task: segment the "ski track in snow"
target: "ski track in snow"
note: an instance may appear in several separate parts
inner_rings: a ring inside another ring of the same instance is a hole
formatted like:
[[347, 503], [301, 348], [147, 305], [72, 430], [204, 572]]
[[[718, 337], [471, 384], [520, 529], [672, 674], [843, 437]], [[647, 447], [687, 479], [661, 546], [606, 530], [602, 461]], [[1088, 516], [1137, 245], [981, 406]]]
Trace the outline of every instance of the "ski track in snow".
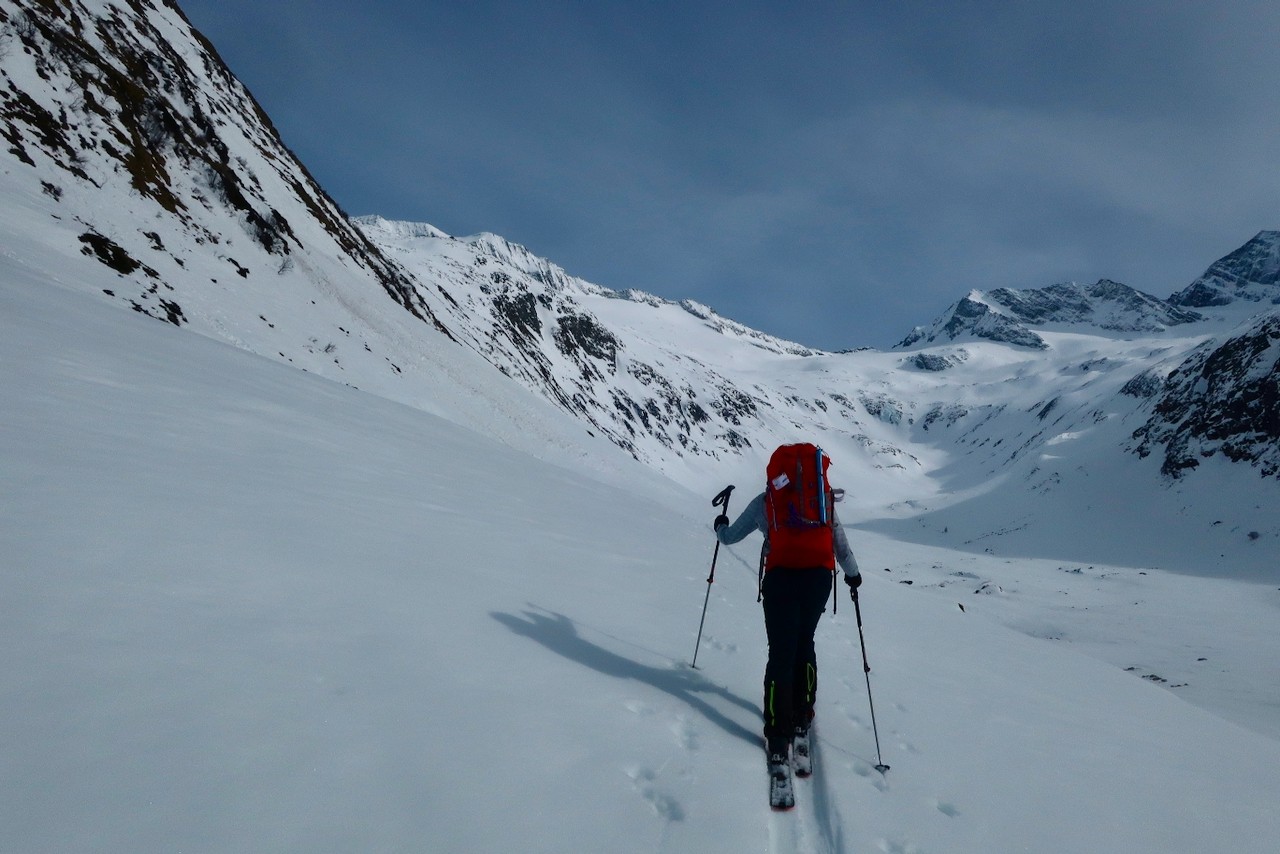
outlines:
[[815, 725], [811, 745], [814, 768], [813, 776], [800, 782], [800, 794], [803, 800], [798, 807], [804, 810], [803, 818], [808, 832], [806, 836], [815, 843], [813, 850], [822, 854], [838, 854], [844, 850], [844, 844], [841, 819], [826, 769], [820, 728]]
[[[769, 834], [771, 854], [842, 854], [849, 849], [842, 816], [838, 804], [841, 794], [835, 790], [832, 775], [827, 769], [826, 742], [815, 725], [815, 737], [812, 743], [814, 774], [806, 779], [796, 778], [796, 808], [786, 812], [770, 811]], [[846, 760], [858, 775], [880, 793], [888, 793], [888, 785], [871, 766], [857, 759]], [[916, 851], [911, 844], [880, 840], [877, 844], [885, 851]], [[832, 760], [844, 750], [832, 749]]]

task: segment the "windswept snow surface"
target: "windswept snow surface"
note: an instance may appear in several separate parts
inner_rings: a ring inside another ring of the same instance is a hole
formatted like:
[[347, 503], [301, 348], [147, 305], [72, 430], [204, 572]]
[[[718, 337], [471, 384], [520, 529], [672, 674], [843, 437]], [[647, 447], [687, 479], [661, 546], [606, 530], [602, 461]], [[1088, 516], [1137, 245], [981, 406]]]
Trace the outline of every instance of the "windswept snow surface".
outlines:
[[[817, 774], [799, 785], [796, 811], [769, 812], [757, 706], [765, 642], [755, 590], [755, 540], [721, 551], [697, 671], [689, 669], [711, 553], [710, 512], [679, 489], [631, 491], [497, 443], [459, 425], [139, 316], [44, 280], [7, 258], [0, 259], [0, 643], [0, 850], [19, 852], [445, 851], [1150, 852], [1262, 851], [1280, 837], [1280, 742], [1185, 701], [1180, 692], [1233, 691], [1241, 722], [1274, 714], [1276, 586], [1116, 567], [1020, 561], [854, 530], [864, 572], [863, 614], [885, 776], [880, 776], [853, 612], [847, 600], [820, 626]], [[1152, 642], [1153, 626], [1191, 627]]]

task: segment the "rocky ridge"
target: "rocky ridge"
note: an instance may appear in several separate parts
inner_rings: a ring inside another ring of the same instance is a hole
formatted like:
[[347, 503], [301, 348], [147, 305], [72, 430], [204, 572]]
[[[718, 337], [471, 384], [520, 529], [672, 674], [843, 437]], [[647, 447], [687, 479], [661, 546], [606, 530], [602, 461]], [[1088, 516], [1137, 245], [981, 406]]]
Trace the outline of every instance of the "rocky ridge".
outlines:
[[1221, 343], [1217, 340], [1206, 343], [1169, 373], [1153, 402], [1151, 418], [1133, 434], [1133, 448], [1141, 457], [1156, 454], [1162, 457], [1162, 471], [1175, 479], [1198, 467], [1205, 460], [1219, 454], [1233, 462], [1251, 464], [1264, 478], [1280, 475], [1280, 311], [1262, 317]]
[[1063, 327], [1126, 334], [1161, 332], [1202, 319], [1197, 313], [1114, 281], [1103, 279], [1090, 286], [1066, 283], [1035, 289], [1000, 288], [989, 291], [974, 291], [954, 305], [930, 326], [918, 327], [898, 344], [899, 348], [961, 340], [980, 339], [1035, 349], [1048, 349], [1045, 340], [1033, 328]]
[[1198, 309], [1226, 306], [1238, 303], [1254, 303], [1262, 311], [1267, 306], [1280, 306], [1280, 231], [1262, 231], [1238, 249], [1215, 262], [1201, 277], [1170, 297], [1170, 304]]
[[[0, 4], [0, 129], [6, 145], [6, 193], [24, 202], [45, 227], [29, 224], [50, 251], [83, 256], [117, 274], [106, 295], [141, 313], [219, 337], [256, 322], [270, 327], [294, 325], [271, 307], [270, 291], [298, 284], [317, 293], [317, 300], [389, 299], [436, 334], [450, 334], [418, 297], [410, 276], [364, 237], [285, 145], [268, 116], [171, 0], [68, 1], [4, 0]], [[276, 335], [275, 352], [337, 378], [329, 359], [314, 358], [332, 333], [313, 329], [309, 335]], [[338, 277], [350, 296], [340, 297], [333, 286]], [[310, 308], [305, 302], [292, 310], [305, 317]]]

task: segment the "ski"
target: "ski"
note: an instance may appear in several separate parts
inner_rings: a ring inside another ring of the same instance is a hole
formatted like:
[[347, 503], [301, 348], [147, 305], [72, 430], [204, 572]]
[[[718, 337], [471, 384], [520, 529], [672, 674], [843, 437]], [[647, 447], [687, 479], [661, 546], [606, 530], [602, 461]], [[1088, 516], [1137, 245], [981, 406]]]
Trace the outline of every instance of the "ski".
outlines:
[[795, 805], [795, 800], [791, 765], [785, 756], [775, 754], [769, 758], [770, 790], [770, 807], [776, 811], [783, 811], [792, 809]]
[[793, 760], [795, 777], [806, 778], [812, 775], [813, 771], [811, 748], [811, 732], [796, 733], [793, 742]]

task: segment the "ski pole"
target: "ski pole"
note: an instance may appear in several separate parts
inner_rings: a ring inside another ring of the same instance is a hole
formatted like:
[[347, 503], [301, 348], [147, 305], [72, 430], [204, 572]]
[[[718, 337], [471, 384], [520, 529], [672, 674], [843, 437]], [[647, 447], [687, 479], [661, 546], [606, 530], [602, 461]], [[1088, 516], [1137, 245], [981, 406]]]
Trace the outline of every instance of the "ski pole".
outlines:
[[[700, 642], [706, 614], [711, 586], [714, 580], [714, 575], [720, 542], [717, 536], [717, 540], [713, 555], [709, 576], [707, 580], [707, 588], [699, 627], [697, 640], [695, 644], [695, 651], [691, 665], [692, 669], [696, 669], [696, 660], [700, 647]], [[734, 486], [730, 484], [713, 498], [712, 503], [713, 507], [720, 507], [722, 514], [727, 515], [728, 501]]]
[[874, 768], [883, 774], [891, 767], [885, 764], [882, 759], [873, 701], [871, 693], [871, 685], [869, 677], [871, 670], [867, 658], [863, 626], [860, 611], [859, 597], [856, 588], [851, 588], [851, 594], [855, 607], [865, 675], [876, 747], [878, 764]]

